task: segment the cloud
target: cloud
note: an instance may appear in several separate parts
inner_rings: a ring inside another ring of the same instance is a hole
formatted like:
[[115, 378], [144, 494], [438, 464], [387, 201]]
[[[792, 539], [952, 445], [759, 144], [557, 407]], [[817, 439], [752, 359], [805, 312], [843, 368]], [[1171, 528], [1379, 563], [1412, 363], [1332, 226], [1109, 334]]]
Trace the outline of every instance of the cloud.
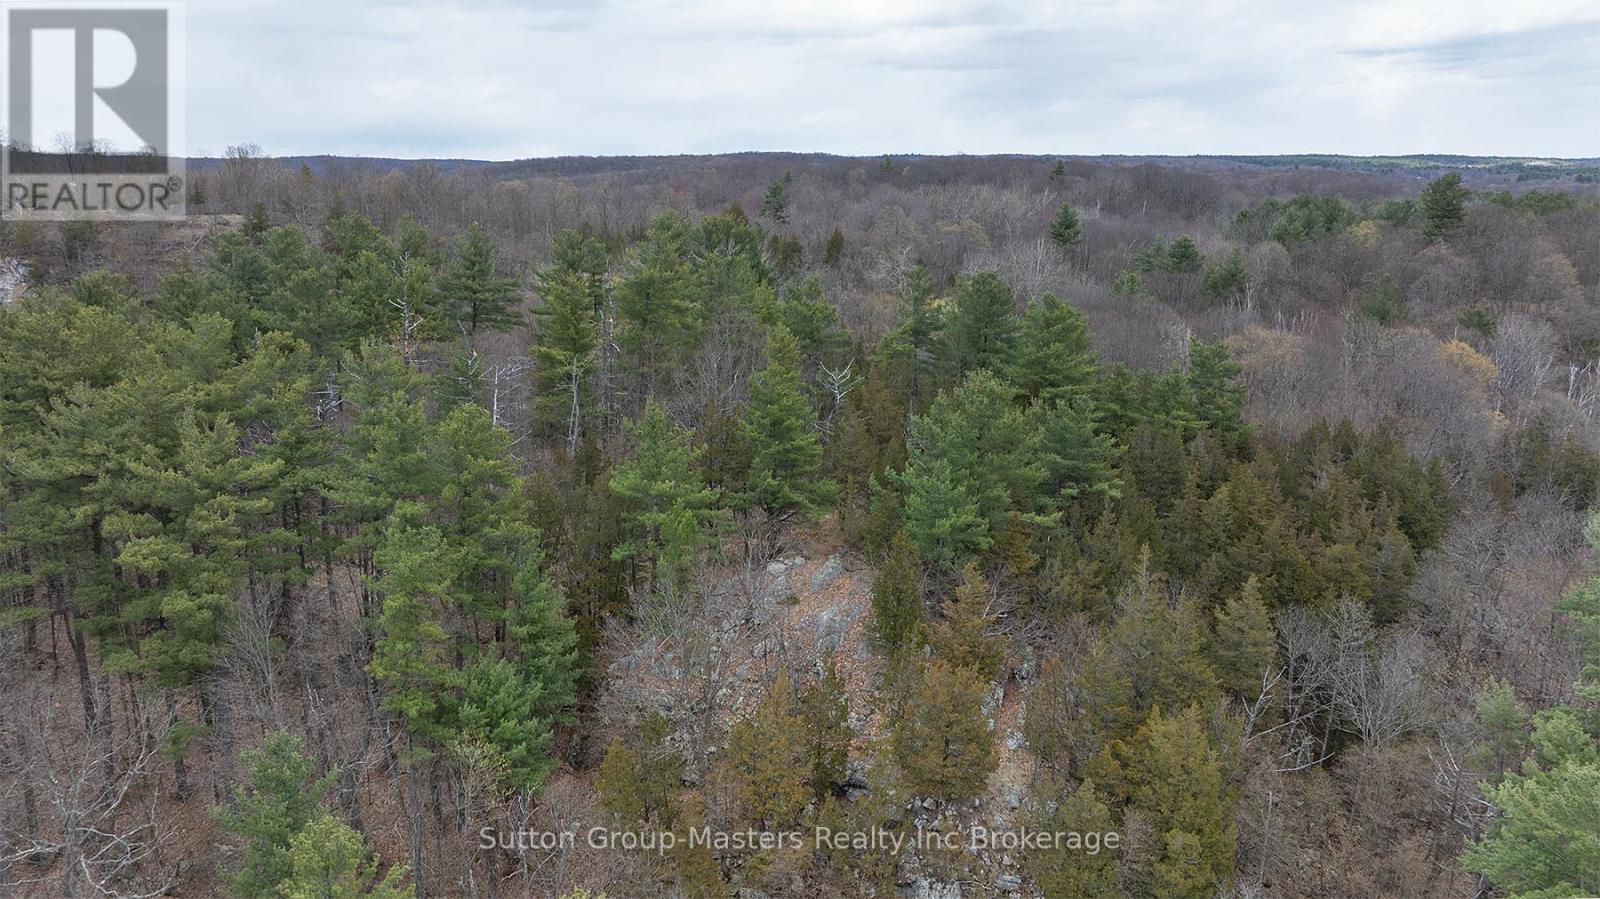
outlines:
[[1593, 155], [1600, 151], [1600, 23], [1586, 4], [1552, 0], [1531, 9], [1485, 0], [1343, 0], [1301, 9], [1270, 0], [1153, 0], [1046, 2], [1011, 0], [660, 0], [459, 2], [425, 7], [382, 0], [189, 0], [189, 145], [218, 154], [230, 143], [256, 142], [271, 152], [499, 158], [560, 154], [715, 152], [754, 149], [816, 150], [853, 154], [987, 152], [1080, 153], [1451, 152], [1516, 155]]

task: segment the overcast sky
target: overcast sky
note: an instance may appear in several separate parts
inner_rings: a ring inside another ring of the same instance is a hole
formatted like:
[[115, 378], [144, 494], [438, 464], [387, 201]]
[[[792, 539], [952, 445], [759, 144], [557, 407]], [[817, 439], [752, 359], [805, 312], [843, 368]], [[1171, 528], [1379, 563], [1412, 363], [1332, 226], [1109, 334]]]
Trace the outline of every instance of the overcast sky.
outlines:
[[1229, 154], [1302, 152], [1600, 156], [1600, 6], [1592, 0], [1071, 0], [666, 0], [408, 3], [362, 0], [188, 0], [188, 146], [193, 153], [220, 154], [229, 144], [254, 142], [273, 155], [322, 153], [503, 159], [570, 154], [636, 154], [787, 150], [845, 153]]

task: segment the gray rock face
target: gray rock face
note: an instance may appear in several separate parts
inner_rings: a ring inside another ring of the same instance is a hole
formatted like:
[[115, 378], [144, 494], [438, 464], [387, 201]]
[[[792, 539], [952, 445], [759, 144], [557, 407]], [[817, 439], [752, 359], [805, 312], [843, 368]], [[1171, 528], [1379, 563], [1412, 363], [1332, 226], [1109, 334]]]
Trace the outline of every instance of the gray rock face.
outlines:
[[776, 574], [772, 574], [769, 567], [769, 576], [765, 578], [760, 593], [761, 601], [770, 603], [783, 598], [791, 594], [787, 570], [780, 568]]
[[995, 881], [995, 889], [1007, 893], [1015, 893], [1021, 890], [1022, 881], [1019, 876], [1012, 874], [1000, 874]]
[[958, 883], [946, 883], [919, 876], [912, 884], [909, 895], [914, 899], [962, 899], [962, 886]]
[[841, 557], [837, 554], [832, 554], [825, 561], [813, 574], [811, 578], [811, 592], [818, 592], [825, 589], [841, 576], [845, 569]]
[[836, 652], [842, 645], [844, 636], [863, 612], [863, 608], [858, 605], [848, 606], [834, 605], [823, 611], [817, 618], [816, 645], [819, 652]]

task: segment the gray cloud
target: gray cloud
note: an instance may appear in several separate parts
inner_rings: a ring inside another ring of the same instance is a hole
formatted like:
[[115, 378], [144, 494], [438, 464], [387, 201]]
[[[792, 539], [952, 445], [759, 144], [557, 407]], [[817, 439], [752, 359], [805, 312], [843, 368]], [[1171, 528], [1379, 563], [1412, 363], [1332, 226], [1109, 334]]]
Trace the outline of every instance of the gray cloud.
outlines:
[[572, 0], [459, 2], [427, 6], [384, 0], [188, 0], [190, 148], [216, 153], [233, 143], [252, 141], [272, 152], [504, 158], [559, 154], [708, 152], [753, 149], [817, 150], [868, 155], [889, 151], [1081, 153], [1452, 152], [1511, 155], [1600, 155], [1600, 23], [1585, 3], [1550, 0], [1531, 10], [1486, 0], [1340, 0], [1303, 9], [1268, 0], [1045, 2], [1014, 0]]

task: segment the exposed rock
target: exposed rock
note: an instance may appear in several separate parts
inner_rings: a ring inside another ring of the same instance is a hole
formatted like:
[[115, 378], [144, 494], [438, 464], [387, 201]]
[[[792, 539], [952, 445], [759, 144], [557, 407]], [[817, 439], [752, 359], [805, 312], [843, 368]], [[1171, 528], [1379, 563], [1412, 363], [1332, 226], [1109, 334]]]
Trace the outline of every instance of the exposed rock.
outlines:
[[1019, 876], [1012, 874], [1001, 874], [996, 878], [994, 886], [998, 891], [1009, 893], [1015, 893], [1021, 890], [1022, 881]]
[[1024, 644], [1021, 650], [1021, 658], [1015, 672], [1018, 681], [1025, 683], [1035, 678], [1037, 674], [1037, 661], [1032, 648]]
[[866, 767], [858, 763], [852, 762], [847, 767], [843, 786], [847, 788], [860, 789], [865, 789], [869, 786]]
[[835, 605], [826, 609], [817, 617], [816, 646], [819, 652], [837, 652], [842, 645], [844, 636], [863, 612], [863, 607], [856, 605], [843, 606]]
[[2, 257], [0, 261], [0, 305], [12, 303], [27, 291], [29, 271], [27, 263], [17, 257]]
[[838, 554], [832, 554], [826, 560], [812, 575], [810, 584], [812, 592], [820, 592], [832, 584], [844, 571], [843, 561]]
[[784, 576], [787, 571], [787, 566], [782, 560], [775, 560], [766, 565], [766, 572], [769, 576], [778, 577]]
[[769, 603], [787, 597], [792, 593], [788, 579], [787, 570], [781, 569], [773, 576], [769, 567], [769, 576], [765, 581], [759, 595], [761, 601]]
[[1006, 804], [1009, 808], [1014, 810], [1020, 808], [1023, 798], [1023, 793], [1021, 789], [1015, 785], [1008, 785], [1003, 792], [1003, 797]]
[[962, 889], [960, 883], [945, 883], [924, 877], [920, 877], [912, 882], [909, 896], [913, 899], [962, 899]]

